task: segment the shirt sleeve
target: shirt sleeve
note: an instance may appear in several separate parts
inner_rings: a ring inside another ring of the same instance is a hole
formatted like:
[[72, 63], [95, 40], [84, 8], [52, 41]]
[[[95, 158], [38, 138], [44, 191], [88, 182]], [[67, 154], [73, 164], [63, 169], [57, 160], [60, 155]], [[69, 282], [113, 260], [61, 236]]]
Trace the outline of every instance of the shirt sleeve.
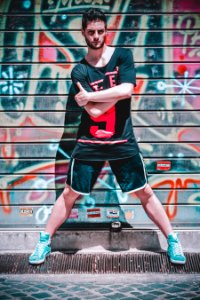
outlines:
[[135, 87], [136, 85], [136, 76], [134, 64], [133, 57], [132, 53], [130, 49], [124, 49], [121, 52], [119, 63], [119, 80], [120, 84], [123, 83], [133, 83]]
[[74, 87], [77, 94], [79, 92], [79, 88], [77, 87], [77, 83], [80, 82], [83, 87], [86, 91], [91, 92], [93, 91], [89, 84], [87, 80], [87, 72], [86, 67], [80, 64], [77, 64], [73, 69], [71, 73], [71, 78], [74, 85]]

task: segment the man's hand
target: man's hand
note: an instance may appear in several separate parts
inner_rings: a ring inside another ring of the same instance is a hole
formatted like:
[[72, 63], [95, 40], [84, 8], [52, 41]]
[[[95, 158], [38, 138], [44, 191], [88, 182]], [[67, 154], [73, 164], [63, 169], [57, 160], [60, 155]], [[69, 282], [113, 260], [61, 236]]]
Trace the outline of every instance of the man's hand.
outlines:
[[78, 82], [77, 85], [79, 89], [80, 90], [78, 94], [76, 94], [75, 99], [77, 103], [80, 107], [83, 106], [84, 106], [90, 101], [89, 96], [90, 93], [85, 90], [82, 86], [80, 82]]

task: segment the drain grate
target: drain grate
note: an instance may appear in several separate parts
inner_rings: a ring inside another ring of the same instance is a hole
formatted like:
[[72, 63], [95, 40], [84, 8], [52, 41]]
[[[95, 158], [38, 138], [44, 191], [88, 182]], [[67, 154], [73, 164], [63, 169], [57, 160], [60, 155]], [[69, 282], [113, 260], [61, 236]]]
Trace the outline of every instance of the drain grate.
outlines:
[[101, 274], [106, 273], [183, 273], [181, 274], [190, 273], [200, 273], [200, 253], [186, 253], [187, 261], [185, 265], [174, 265], [170, 263], [165, 252], [149, 254], [144, 253], [124, 254], [79, 254], [57, 253], [53, 253], [48, 257], [46, 263], [36, 266], [29, 265], [28, 260], [28, 254], [6, 254], [0, 255], [0, 274], [50, 274], [73, 273], [97, 273]]

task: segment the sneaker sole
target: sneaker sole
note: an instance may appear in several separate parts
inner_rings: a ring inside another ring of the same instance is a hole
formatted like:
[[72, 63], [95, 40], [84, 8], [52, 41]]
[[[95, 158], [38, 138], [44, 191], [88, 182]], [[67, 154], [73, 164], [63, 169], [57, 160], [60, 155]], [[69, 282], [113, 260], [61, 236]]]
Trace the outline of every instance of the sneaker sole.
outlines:
[[50, 251], [48, 254], [46, 254], [45, 258], [41, 260], [35, 261], [29, 261], [29, 264], [35, 265], [42, 264], [45, 260], [51, 253]]
[[177, 261], [169, 258], [170, 262], [176, 264], [181, 264], [183, 265], [187, 262], [185, 261]]

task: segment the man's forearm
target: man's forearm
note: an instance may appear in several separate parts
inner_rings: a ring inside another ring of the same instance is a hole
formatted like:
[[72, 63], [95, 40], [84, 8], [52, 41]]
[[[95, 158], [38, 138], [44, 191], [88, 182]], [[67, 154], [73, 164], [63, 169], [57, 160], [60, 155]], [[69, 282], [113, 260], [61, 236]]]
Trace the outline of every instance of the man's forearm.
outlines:
[[106, 112], [117, 103], [117, 100], [115, 100], [111, 102], [103, 102], [99, 103], [89, 102], [84, 106], [85, 110], [87, 111], [89, 115], [96, 118], [100, 116]]
[[131, 97], [133, 90], [133, 84], [129, 83], [123, 83], [121, 84], [111, 88], [100, 91], [92, 92], [89, 93], [89, 101], [92, 102], [113, 102], [113, 99], [117, 100], [117, 101], [129, 98]]

